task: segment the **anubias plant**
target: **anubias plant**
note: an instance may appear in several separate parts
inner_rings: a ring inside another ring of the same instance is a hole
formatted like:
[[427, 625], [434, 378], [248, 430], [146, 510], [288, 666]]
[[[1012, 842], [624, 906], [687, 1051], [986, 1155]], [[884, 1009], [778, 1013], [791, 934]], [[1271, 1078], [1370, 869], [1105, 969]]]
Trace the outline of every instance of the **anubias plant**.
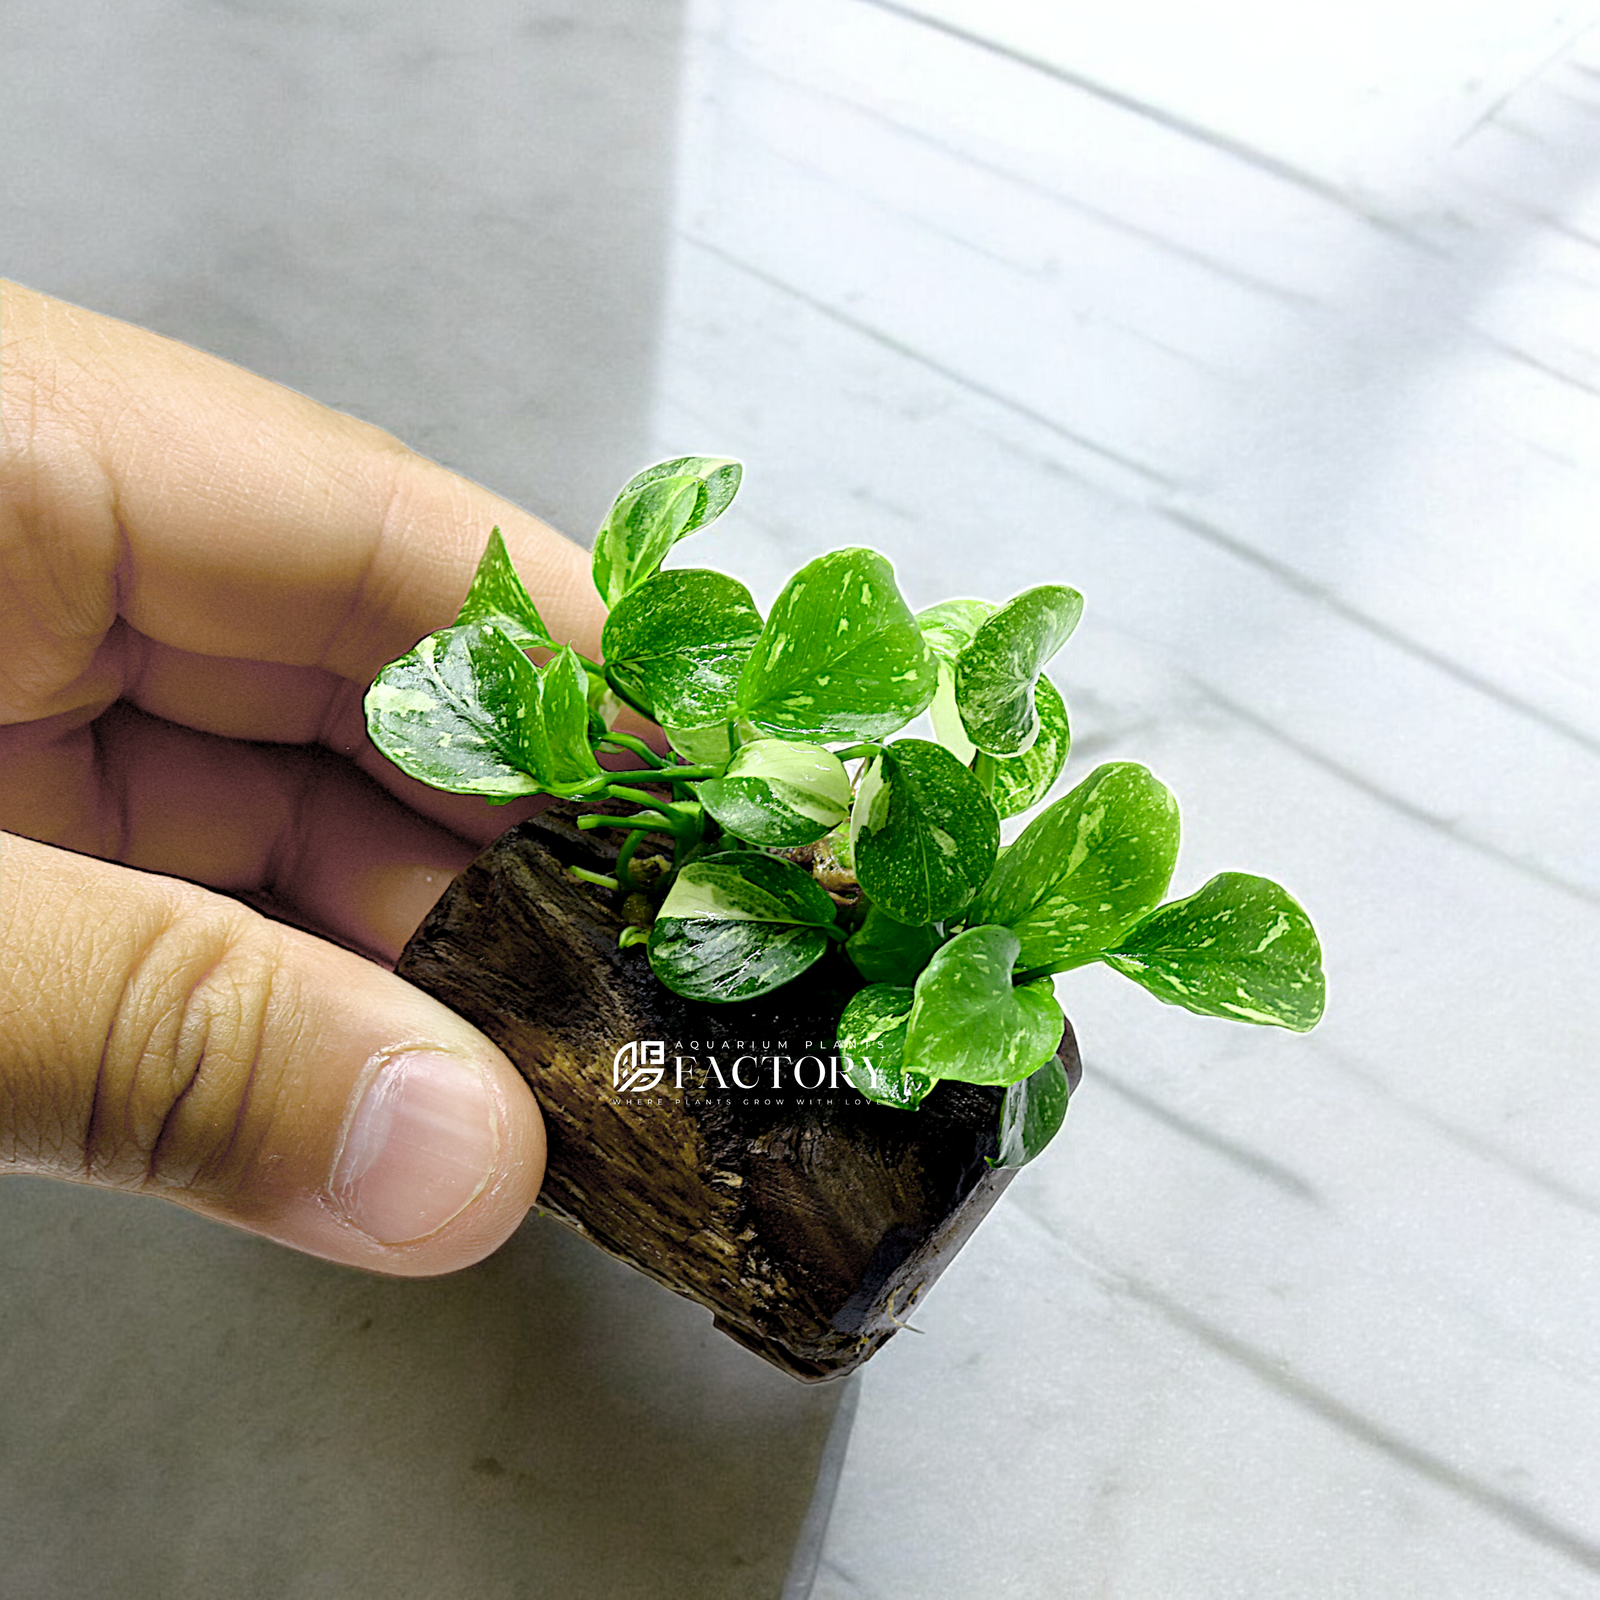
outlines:
[[[850, 1082], [870, 1100], [912, 1111], [940, 1079], [1005, 1086], [997, 1165], [1028, 1161], [1061, 1126], [1069, 1085], [1055, 1054], [1064, 1028], [1051, 977], [1101, 961], [1165, 1001], [1204, 1015], [1309, 1030], [1325, 1004], [1318, 940], [1304, 911], [1279, 885], [1258, 876], [1225, 872], [1188, 897], [1164, 903], [1180, 839], [1175, 798], [1144, 766], [1102, 764], [1001, 847], [1000, 824], [1037, 806], [1058, 778], [1071, 744], [1066, 709], [1044, 668], [1076, 628], [1083, 598], [1064, 585], [1035, 586], [1002, 605], [957, 598], [912, 615], [883, 556], [864, 547], [830, 551], [796, 572], [764, 619], [745, 586], [718, 571], [661, 568], [676, 543], [716, 519], [734, 499], [742, 468], [727, 458], [683, 457], [649, 468], [626, 485], [594, 541], [593, 577], [608, 610], [600, 663], [551, 638], [495, 530], [457, 620], [381, 671], [365, 702], [373, 742], [404, 771], [441, 789], [503, 801], [540, 792], [608, 807], [579, 817], [578, 827], [624, 830], [614, 876], [571, 871], [625, 897], [624, 944], [644, 944], [656, 977], [675, 992], [701, 1002], [747, 1001], [791, 982], [821, 962], [845, 963], [854, 987], [836, 1032]], [[667, 758], [612, 724], [625, 705], [661, 725], [673, 753]], [[629, 771], [603, 770], [597, 751], [623, 752], [643, 763]], [[936, 740], [892, 736], [928, 710]], [[553, 652], [537, 668], [526, 650]], [[648, 842], [671, 838], [670, 858]]]

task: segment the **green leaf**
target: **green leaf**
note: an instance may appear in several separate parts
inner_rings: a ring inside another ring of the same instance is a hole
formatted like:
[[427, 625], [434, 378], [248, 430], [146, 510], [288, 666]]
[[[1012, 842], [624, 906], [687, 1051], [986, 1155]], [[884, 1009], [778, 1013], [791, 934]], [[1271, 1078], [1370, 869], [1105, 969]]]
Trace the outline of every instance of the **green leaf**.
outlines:
[[870, 983], [912, 984], [943, 940], [933, 927], [911, 925], [898, 921], [875, 905], [869, 905], [865, 918], [846, 944], [846, 953], [863, 977]]
[[595, 539], [592, 568], [595, 586], [608, 607], [615, 606], [623, 597], [656, 570], [675, 542], [712, 521], [730, 504], [741, 480], [742, 468], [734, 459], [690, 456], [659, 463], [636, 476], [623, 488]]
[[591, 741], [597, 741], [605, 736], [621, 713], [626, 709], [626, 703], [614, 693], [602, 670], [596, 668], [587, 662], [583, 662], [587, 683], [587, 696], [589, 705]]
[[936, 672], [921, 633], [899, 593], [889, 563], [878, 553], [860, 548], [834, 551], [811, 562], [792, 578], [779, 597], [747, 663], [739, 689], [739, 710], [755, 727], [778, 736], [801, 735], [823, 740], [875, 739], [899, 729], [926, 707], [935, 689]]
[[733, 714], [734, 697], [747, 660], [762, 627], [760, 615], [747, 589], [735, 580], [714, 571], [689, 569], [655, 573], [615, 604], [605, 623], [602, 642], [606, 675], [618, 692], [646, 714], [679, 729], [699, 729], [726, 723]]
[[1047, 676], [1041, 676], [1035, 687], [1035, 702], [1040, 721], [1040, 733], [1027, 751], [1016, 757], [995, 759], [994, 786], [991, 797], [1002, 819], [1023, 814], [1041, 801], [1059, 776], [1069, 753], [1071, 739], [1066, 709], [1058, 690]]
[[581, 782], [601, 773], [592, 745], [594, 733], [588, 696], [588, 678], [583, 663], [571, 646], [567, 644], [539, 672], [540, 691], [537, 719], [530, 715], [523, 723], [529, 737], [529, 747], [538, 752], [540, 776], [552, 787]]
[[688, 531], [695, 531], [715, 521], [733, 501], [742, 481], [742, 465], [737, 459], [691, 455], [663, 461], [639, 473], [625, 487], [619, 499], [661, 479], [680, 477], [692, 478], [701, 485], [701, 495]]
[[1283, 888], [1270, 880], [1242, 873], [1222, 873], [1192, 895], [1160, 907], [1127, 932], [1101, 959], [1164, 1001], [1206, 1015], [1307, 1031], [1321, 1018], [1326, 1000], [1319, 941], [1305, 912]]
[[1006, 1085], [1028, 1075], [1054, 1054], [1062, 1039], [1063, 1016], [1048, 978], [1014, 987], [1011, 974], [1018, 948], [1017, 936], [1005, 928], [987, 926], [969, 928], [938, 949], [916, 983], [902, 1062], [903, 1068], [931, 1078]]
[[882, 910], [905, 923], [923, 924], [952, 917], [963, 909], [986, 880], [995, 862], [999, 837], [997, 813], [976, 776], [940, 745], [917, 739], [900, 739], [873, 757], [860, 780], [851, 819], [851, 846], [857, 877], [865, 894]]
[[763, 847], [803, 846], [821, 838], [850, 816], [851, 779], [837, 756], [817, 745], [763, 738], [740, 748], [722, 778], [710, 779], [695, 786], [695, 792], [707, 811], [726, 831]]
[[937, 665], [938, 677], [936, 692], [929, 708], [936, 739], [963, 764], [970, 764], [976, 748], [966, 734], [955, 704], [955, 664], [981, 624], [996, 608], [991, 603], [974, 599], [956, 599], [941, 603], [918, 613], [916, 619]]
[[941, 658], [938, 662], [938, 681], [935, 695], [929, 707], [930, 716], [937, 741], [964, 765], [970, 764], [977, 749], [968, 736], [956, 705], [955, 694], [955, 673], [953, 663]]
[[457, 627], [480, 621], [496, 622], [518, 648], [537, 647], [557, 648], [511, 562], [499, 528], [491, 529], [488, 544], [456, 621]]
[[1158, 904], [1169, 883], [1178, 848], [1178, 811], [1171, 793], [1143, 767], [1132, 763], [1109, 763], [1098, 768], [1078, 786], [1043, 811], [1003, 853], [968, 915], [968, 921], [998, 924], [1014, 931], [1021, 941], [1020, 958], [1022, 968], [1063, 971], [1094, 959]]
[[857, 992], [843, 1010], [836, 1034], [848, 1080], [867, 1099], [901, 1109], [915, 1109], [932, 1087], [933, 1080], [902, 1069], [902, 1056], [908, 1019], [913, 1003], [912, 989], [878, 983]]
[[979, 627], [997, 609], [992, 603], [976, 599], [958, 598], [939, 603], [916, 614], [916, 620], [930, 651], [939, 660], [953, 665], [971, 642]]
[[689, 765], [719, 767], [728, 763], [736, 747], [731, 722], [700, 729], [682, 729], [662, 724], [663, 729], [673, 750]]
[[1058, 1058], [1053, 1056], [1032, 1074], [1008, 1087], [1001, 1109], [998, 1134], [999, 1153], [990, 1164], [994, 1167], [1021, 1167], [1037, 1156], [1059, 1131], [1067, 1112], [1069, 1093], [1067, 1075]]
[[834, 903], [809, 874], [791, 862], [756, 851], [730, 851], [697, 858], [682, 868], [656, 917], [647, 947], [654, 974], [668, 987], [690, 999], [712, 1002], [748, 1000], [785, 984], [819, 959], [830, 940], [823, 929], [834, 921]]
[[413, 650], [384, 668], [365, 696], [366, 725], [375, 746], [406, 773], [445, 791], [507, 797], [540, 792], [539, 767], [529, 754], [521, 733], [529, 717], [538, 717], [540, 681], [535, 667], [497, 624], [485, 620], [427, 635]]
[[1033, 689], [1044, 666], [1072, 633], [1082, 613], [1083, 601], [1077, 590], [1050, 584], [1028, 590], [999, 609], [981, 624], [956, 664], [955, 699], [967, 734], [978, 749], [1000, 758], [1019, 755], [1030, 747], [1040, 730]]

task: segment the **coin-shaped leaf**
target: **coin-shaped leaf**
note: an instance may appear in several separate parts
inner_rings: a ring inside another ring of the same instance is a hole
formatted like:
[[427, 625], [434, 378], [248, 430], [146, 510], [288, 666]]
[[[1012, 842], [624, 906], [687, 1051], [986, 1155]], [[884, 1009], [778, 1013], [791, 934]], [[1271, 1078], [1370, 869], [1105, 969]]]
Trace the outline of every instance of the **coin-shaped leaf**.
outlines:
[[679, 873], [656, 918], [648, 942], [648, 956], [655, 975], [672, 990], [691, 999], [712, 1002], [747, 1000], [768, 992], [798, 976], [820, 957], [830, 940], [823, 929], [835, 920], [834, 903], [811, 875], [791, 862], [756, 851], [728, 851], [690, 861]]
[[913, 1002], [912, 988], [876, 983], [857, 992], [846, 1006], [836, 1031], [847, 1078], [869, 1100], [903, 1109], [915, 1109], [932, 1087], [932, 1080], [903, 1069], [902, 1060], [907, 1025]]
[[938, 660], [953, 664], [971, 642], [981, 624], [998, 609], [990, 602], [968, 598], [958, 598], [939, 603], [916, 614], [916, 620], [929, 649]]
[[409, 775], [449, 792], [508, 797], [540, 792], [542, 770], [523, 737], [527, 720], [539, 716], [540, 682], [536, 668], [496, 623], [482, 621], [435, 632], [381, 671], [364, 699], [368, 733], [379, 750]]
[[1013, 930], [1020, 938], [1020, 966], [1061, 971], [1093, 960], [1157, 905], [1169, 884], [1178, 849], [1179, 827], [1176, 803], [1169, 791], [1143, 767], [1132, 763], [1109, 763], [1098, 768], [1078, 786], [1045, 809], [1003, 853], [969, 913], [969, 921], [993, 923]]
[[743, 470], [738, 462], [727, 458], [683, 457], [657, 464], [634, 477], [620, 493], [594, 541], [592, 569], [595, 586], [609, 608], [658, 569], [661, 561], [678, 540], [713, 521], [728, 506], [737, 490]]
[[901, 1067], [933, 1079], [955, 1079], [975, 1083], [1010, 1084], [1036, 1070], [1060, 1045], [1064, 1020], [1048, 978], [1018, 986], [1011, 979], [1019, 941], [1008, 929], [985, 925], [968, 929], [941, 947], [916, 981]]
[[1206, 1015], [1307, 1031], [1319, 1021], [1326, 1001], [1319, 940], [1305, 912], [1281, 886], [1262, 877], [1231, 872], [1218, 875], [1192, 896], [1159, 907], [1130, 930], [1100, 958], [1166, 1002]]
[[790, 580], [776, 602], [746, 666], [738, 694], [739, 711], [759, 729], [779, 736], [800, 735], [822, 740], [875, 739], [901, 728], [929, 704], [937, 681], [934, 665], [919, 628], [896, 587], [890, 563], [874, 551], [857, 548], [833, 551], [808, 564]]
[[860, 779], [851, 822], [851, 850], [860, 887], [877, 907], [905, 923], [924, 924], [952, 917], [963, 909], [989, 876], [999, 846], [998, 816], [977, 777], [939, 744], [917, 739], [901, 739], [885, 747], [870, 763]]
[[1028, 749], [1039, 732], [1034, 690], [1042, 669], [1072, 633], [1082, 613], [1082, 596], [1075, 590], [1058, 584], [1031, 588], [998, 609], [981, 624], [956, 663], [955, 698], [967, 734], [978, 749], [995, 756], [1013, 757]]
[[912, 985], [942, 941], [936, 929], [925, 925], [912, 926], [894, 919], [876, 905], [869, 905], [865, 918], [846, 943], [846, 953], [868, 983]]
[[991, 796], [1002, 820], [1027, 812], [1044, 798], [1064, 767], [1070, 748], [1071, 738], [1066, 709], [1060, 693], [1048, 677], [1041, 675], [1035, 686], [1035, 702], [1041, 729], [1032, 745], [1019, 756], [994, 759], [994, 785]]
[[736, 580], [709, 570], [686, 569], [655, 573], [619, 601], [608, 615], [602, 639], [606, 676], [619, 693], [646, 714], [671, 727], [688, 730], [725, 724], [733, 713], [734, 696], [751, 649], [761, 631], [761, 617], [747, 589]]
[[695, 792], [707, 811], [726, 831], [762, 847], [801, 846], [820, 839], [849, 816], [851, 795], [850, 777], [839, 759], [820, 745], [762, 738], [740, 748], [722, 777], [696, 784]]
[[1053, 1056], [1040, 1067], [1008, 1088], [1001, 1109], [998, 1133], [998, 1154], [990, 1164], [995, 1167], [1020, 1167], [1036, 1157], [1058, 1132], [1066, 1114], [1069, 1096], [1067, 1075], [1058, 1058]]

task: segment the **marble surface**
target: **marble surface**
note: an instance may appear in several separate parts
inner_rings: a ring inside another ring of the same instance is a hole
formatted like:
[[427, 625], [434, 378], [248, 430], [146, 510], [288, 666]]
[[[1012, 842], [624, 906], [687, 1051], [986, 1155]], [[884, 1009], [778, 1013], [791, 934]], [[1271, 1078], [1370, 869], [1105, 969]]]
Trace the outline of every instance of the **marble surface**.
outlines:
[[[0, 17], [7, 273], [205, 345], [378, 421], [583, 535], [637, 461], [695, 449], [740, 454], [749, 466], [737, 513], [699, 538], [694, 560], [738, 571], [765, 600], [803, 559], [846, 541], [884, 549], [916, 604], [1060, 577], [1085, 591], [1089, 611], [1054, 670], [1075, 718], [1074, 774], [1110, 757], [1149, 763], [1184, 804], [1181, 891], [1230, 866], [1281, 878], [1313, 911], [1329, 956], [1329, 1019], [1306, 1040], [1178, 1015], [1106, 971], [1060, 980], [1088, 1068], [1061, 1142], [1022, 1177], [913, 1320], [865, 1372], [831, 1516], [787, 1588], [823, 1600], [1249, 1600], [1600, 1594], [1599, 1030], [1590, 1001], [1600, 895], [1596, 483], [1600, 447], [1600, 38], [1595, 7], [1536, 0], [1097, 6], [1002, 0], [713, 0], [461, 8], [448, 24], [354, 0], [324, 6], [138, 3], [71, 13], [23, 3]], [[537, 1228], [461, 1286], [425, 1289], [414, 1324], [393, 1291], [99, 1196], [21, 1183], [6, 1187], [4, 1523], [39, 1595], [82, 1593], [64, 1576], [82, 1541], [145, 1562], [152, 1518], [186, 1519], [192, 1594], [214, 1558], [242, 1592], [363, 1593], [333, 1582], [272, 1589], [259, 1563], [383, 1545], [387, 1495], [428, 1509], [436, 1460], [401, 1449], [370, 1496], [342, 1427], [386, 1450], [463, 1395], [445, 1499], [423, 1512], [434, 1566], [385, 1593], [579, 1593], [470, 1565], [487, 1495], [516, 1508], [493, 1536], [517, 1556], [548, 1542], [610, 1574], [607, 1535], [540, 1491], [479, 1383], [509, 1385], [528, 1440], [549, 1441], [579, 1346], [619, 1502], [687, 1462], [735, 1549], [767, 1564], [697, 1588], [666, 1519], [634, 1542], [629, 1594], [776, 1594], [817, 1464], [828, 1411]], [[159, 1397], [196, 1370], [213, 1416], [229, 1414], [232, 1361], [271, 1360], [204, 1493], [193, 1412]], [[667, 1369], [639, 1368], [613, 1310], [669, 1325]], [[548, 1334], [529, 1379], [499, 1342], [533, 1304]], [[262, 1499], [254, 1546], [212, 1536], [250, 1488]], [[466, 1375], [442, 1357], [480, 1299]], [[376, 1376], [356, 1352], [380, 1333], [390, 1342]], [[241, 1331], [273, 1305], [275, 1346]], [[98, 1450], [62, 1455], [87, 1420]]]

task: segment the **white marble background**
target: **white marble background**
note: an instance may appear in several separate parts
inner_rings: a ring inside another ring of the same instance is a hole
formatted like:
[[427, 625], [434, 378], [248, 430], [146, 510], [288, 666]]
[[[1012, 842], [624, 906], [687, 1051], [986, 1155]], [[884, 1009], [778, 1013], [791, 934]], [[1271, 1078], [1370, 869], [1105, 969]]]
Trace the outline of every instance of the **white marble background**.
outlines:
[[1060, 980], [1088, 1065], [1064, 1138], [1018, 1184], [904, 1335], [869, 1369], [816, 1593], [825, 1598], [1563, 1596], [1600, 1593], [1599, 1032], [1595, 1016], [1600, 608], [1600, 45], [1592, 8], [1527, 4], [1190, 5], [743, 3], [697, 6], [679, 166], [681, 210], [659, 383], [659, 442], [732, 449], [751, 462], [744, 523], [714, 551], [773, 577], [830, 543], [876, 542], [897, 559], [917, 602], [1061, 577], [1085, 590], [1089, 610], [1056, 670], [1076, 720], [1078, 774], [1105, 756], [1146, 760], [1185, 805], [1184, 891], [1229, 865], [1279, 876], [1312, 908], [1328, 948], [1329, 1018], [1308, 1040], [1185, 1018], [1100, 971]]
[[[1055, 672], [1075, 717], [1077, 775], [1105, 757], [1147, 761], [1184, 803], [1183, 891], [1228, 866], [1280, 877], [1313, 911], [1328, 950], [1329, 1019], [1306, 1040], [1183, 1017], [1106, 972], [1061, 980], [1088, 1064], [1067, 1128], [867, 1374], [811, 1593], [819, 1600], [1211, 1600], [1600, 1595], [1599, 1028], [1595, 1018], [1600, 426], [1600, 7], [1533, 0], [1050, 3], [1017, 0], [709, 0], [532, 8], [478, 1], [447, 23], [354, 0], [318, 7], [141, 2], [118, 10], [14, 5], [3, 14], [8, 272], [192, 339], [369, 416], [583, 533], [640, 455], [727, 449], [749, 463], [739, 510], [693, 551], [771, 593], [801, 560], [846, 541], [885, 549], [916, 603], [1064, 578], [1090, 603]], [[649, 1566], [649, 1540], [620, 1593], [768, 1595], [773, 1568]], [[26, 1327], [69, 1316], [35, 1262], [32, 1309], [4, 1301], [13, 1392]], [[749, 1459], [815, 1440], [821, 1420], [767, 1400]], [[458, 1552], [456, 1594], [576, 1593], [503, 1577]], [[746, 1553], [762, 1547], [757, 1513], [725, 1501]], [[548, 1507], [532, 1491], [515, 1501], [531, 1548]], [[678, 1383], [705, 1393], [698, 1354], [678, 1344]], [[710, 1446], [736, 1447], [725, 1390]], [[41, 1557], [39, 1595], [76, 1594]], [[603, 1293], [569, 1273], [577, 1318]], [[67, 1214], [35, 1186], [24, 1219]], [[275, 1592], [324, 1593], [302, 1574]]]

